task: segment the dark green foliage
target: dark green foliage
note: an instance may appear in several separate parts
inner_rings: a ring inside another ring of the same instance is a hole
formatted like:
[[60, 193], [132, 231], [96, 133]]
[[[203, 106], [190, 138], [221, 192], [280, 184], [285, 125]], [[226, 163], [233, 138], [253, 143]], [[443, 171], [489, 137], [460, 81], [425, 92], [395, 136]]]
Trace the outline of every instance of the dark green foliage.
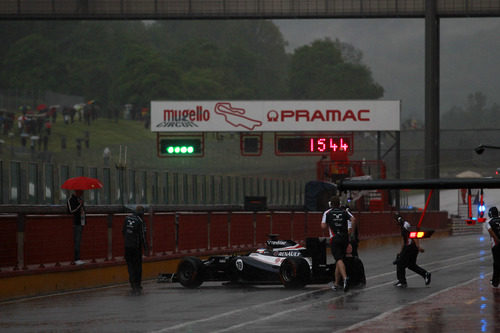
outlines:
[[242, 99], [255, 100], [278, 99], [374, 99], [383, 96], [383, 89], [373, 81], [370, 70], [361, 63], [362, 53], [347, 44], [326, 40], [318, 41], [298, 49], [291, 56], [285, 52], [286, 43], [277, 27], [270, 21], [262, 20], [166, 21], [145, 22], [139, 21], [0, 21], [0, 34], [2, 42], [0, 53], [0, 89], [45, 90], [97, 100], [104, 107], [133, 103], [140, 107], [149, 105], [150, 100], [225, 99]]
[[359, 63], [360, 55], [356, 55], [346, 47], [346, 51], [350, 51], [349, 58], [354, 62], [347, 62], [343, 56], [340, 42], [335, 43], [328, 39], [315, 41], [309, 45], [298, 48], [292, 56], [290, 75], [290, 94], [293, 99], [377, 99], [383, 96], [383, 88], [373, 81], [370, 70], [365, 66]]

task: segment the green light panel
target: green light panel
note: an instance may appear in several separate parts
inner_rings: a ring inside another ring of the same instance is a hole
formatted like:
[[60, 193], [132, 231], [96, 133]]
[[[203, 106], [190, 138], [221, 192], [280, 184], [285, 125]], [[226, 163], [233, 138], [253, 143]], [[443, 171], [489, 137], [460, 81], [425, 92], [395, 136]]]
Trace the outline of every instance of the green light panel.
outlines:
[[163, 156], [201, 156], [203, 153], [202, 143], [200, 138], [165, 138], [160, 140], [160, 154]]

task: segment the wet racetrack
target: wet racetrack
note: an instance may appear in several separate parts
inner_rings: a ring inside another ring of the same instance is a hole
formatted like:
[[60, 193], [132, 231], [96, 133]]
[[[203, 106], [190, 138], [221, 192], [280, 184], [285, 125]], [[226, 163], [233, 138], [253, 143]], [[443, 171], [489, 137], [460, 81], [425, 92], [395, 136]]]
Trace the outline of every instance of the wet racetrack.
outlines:
[[361, 249], [360, 254], [365, 266], [367, 285], [362, 289], [353, 289], [346, 293], [340, 291], [334, 292], [325, 285], [311, 285], [299, 290], [289, 290], [279, 285], [226, 287], [221, 283], [205, 283], [198, 289], [187, 289], [176, 283], [160, 283], [149, 281], [144, 282], [144, 294], [140, 296], [128, 296], [128, 285], [79, 291], [0, 303], [0, 331], [5, 332], [458, 332], [500, 332], [500, 290], [492, 288], [489, 283], [493, 266], [488, 236], [471, 235], [430, 239], [421, 241], [426, 253], [420, 254], [417, 263], [432, 273], [432, 283], [426, 287], [423, 278], [407, 271], [408, 289], [399, 289], [393, 286], [395, 279], [395, 267], [392, 263], [400, 244]]

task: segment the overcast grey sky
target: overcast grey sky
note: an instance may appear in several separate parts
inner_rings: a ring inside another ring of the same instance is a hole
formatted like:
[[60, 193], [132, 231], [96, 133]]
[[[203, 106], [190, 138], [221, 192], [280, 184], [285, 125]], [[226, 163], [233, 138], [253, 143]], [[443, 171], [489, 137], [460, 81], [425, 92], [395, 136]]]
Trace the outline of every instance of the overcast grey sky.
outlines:
[[[337, 39], [350, 44], [363, 52], [363, 61], [372, 71], [374, 79], [385, 88], [384, 99], [396, 99], [402, 101], [402, 120], [407, 119], [411, 115], [423, 120], [424, 116], [424, 106], [425, 24], [424, 19], [401, 19], [331, 19], [309, 20], [274, 20], [289, 44], [288, 51], [310, 43], [315, 40], [328, 37], [333, 40]], [[455, 105], [459, 106], [465, 104], [468, 94], [479, 91], [487, 95], [488, 107], [495, 103], [500, 104], [500, 18], [463, 18], [459, 19], [440, 19], [441, 62], [440, 87], [441, 114]]]

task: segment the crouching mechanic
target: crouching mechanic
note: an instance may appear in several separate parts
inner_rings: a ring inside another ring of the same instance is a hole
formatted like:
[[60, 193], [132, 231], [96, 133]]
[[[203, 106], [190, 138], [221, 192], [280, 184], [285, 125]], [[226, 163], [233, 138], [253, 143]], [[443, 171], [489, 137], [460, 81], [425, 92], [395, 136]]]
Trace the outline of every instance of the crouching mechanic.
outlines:
[[499, 213], [497, 207], [494, 206], [489, 209], [488, 214], [490, 218], [486, 226], [490, 235], [491, 243], [491, 248], [493, 259], [493, 275], [491, 283], [494, 288], [498, 287], [500, 280], [500, 220]]
[[346, 272], [346, 268], [343, 260], [346, 254], [346, 251], [349, 244], [349, 234], [351, 230], [349, 215], [344, 209], [340, 208], [340, 200], [338, 196], [333, 196], [328, 204], [332, 207], [323, 213], [321, 224], [322, 229], [329, 229], [331, 252], [336, 262], [335, 275], [334, 277], [335, 281], [332, 287], [333, 290], [338, 290], [341, 288], [340, 284], [340, 280], [343, 279], [343, 289], [345, 293], [349, 288], [349, 278]]
[[136, 210], [133, 214], [126, 217], [123, 226], [122, 231], [124, 239], [125, 251], [125, 257], [127, 264], [129, 276], [129, 280], [132, 288], [131, 295], [140, 295], [142, 292], [142, 288], [141, 284], [142, 280], [142, 248], [147, 256], [149, 250], [146, 235], [146, 226], [144, 222], [144, 206], [137, 206]]

